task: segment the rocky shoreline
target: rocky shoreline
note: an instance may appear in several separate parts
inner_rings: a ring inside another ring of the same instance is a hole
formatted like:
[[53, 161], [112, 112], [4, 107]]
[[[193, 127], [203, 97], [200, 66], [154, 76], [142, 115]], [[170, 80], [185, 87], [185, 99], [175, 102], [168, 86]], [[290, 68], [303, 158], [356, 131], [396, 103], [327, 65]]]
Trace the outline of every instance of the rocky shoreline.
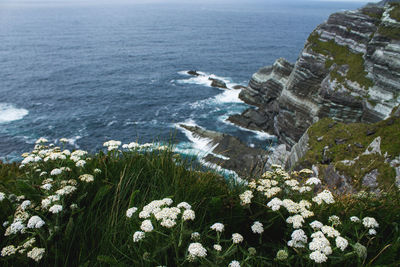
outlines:
[[[229, 117], [229, 121], [241, 127], [276, 135], [280, 144], [269, 152], [249, 147], [236, 138], [228, 135], [186, 125], [180, 126], [200, 137], [210, 139], [214, 150], [203, 159], [236, 172], [241, 176], [247, 177], [270, 169], [272, 164], [279, 164], [290, 170], [297, 166], [300, 161], [303, 167], [313, 168], [315, 175], [321, 175], [330, 189], [339, 193], [358, 191], [361, 187], [377, 191], [381, 170], [393, 168], [396, 184], [400, 187], [400, 150], [391, 154], [376, 153], [377, 158], [383, 161], [380, 168], [373, 169], [361, 177], [360, 187], [352, 183], [352, 177], [339, 168], [344, 161], [335, 162], [331, 155], [336, 146], [346, 145], [348, 150], [353, 146], [360, 151], [360, 156], [365, 156], [367, 152], [361, 150], [371, 146], [374, 141], [367, 139], [371, 144], [349, 143], [347, 139], [336, 138], [333, 144], [329, 143], [318, 152], [322, 159], [318, 161], [305, 163], [301, 162], [311, 149], [316, 149], [314, 141], [324, 143], [323, 136], [317, 137], [309, 134], [310, 127], [324, 118], [331, 118], [336, 122], [373, 124], [393, 116], [392, 122], [398, 123], [400, 96], [400, 1], [383, 1], [377, 4], [370, 4], [356, 11], [346, 11], [332, 14], [327, 21], [318, 26], [310, 35], [297, 61], [293, 64], [282, 58], [276, 60], [272, 66], [263, 67], [253, 75], [247, 87], [241, 88], [239, 98], [251, 106], [241, 114], [236, 114]], [[225, 88], [219, 81], [213, 81], [213, 86]], [[196, 71], [191, 71], [190, 75], [199, 75]], [[376, 132], [370, 132], [365, 136], [373, 136]], [[387, 137], [374, 135], [374, 139]], [[334, 129], [334, 124], [326, 130]], [[224, 156], [219, 158], [216, 154]]]

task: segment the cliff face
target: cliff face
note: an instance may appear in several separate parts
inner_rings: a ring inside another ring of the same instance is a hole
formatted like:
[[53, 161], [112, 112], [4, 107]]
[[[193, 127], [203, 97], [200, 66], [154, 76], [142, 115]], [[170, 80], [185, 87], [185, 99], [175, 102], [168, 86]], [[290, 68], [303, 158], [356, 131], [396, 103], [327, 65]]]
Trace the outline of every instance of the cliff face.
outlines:
[[261, 130], [276, 134], [281, 142], [291, 147], [297, 142], [310, 125], [325, 117], [330, 117], [343, 122], [376, 122], [388, 117], [392, 111], [400, 102], [400, 3], [392, 3], [384, 6], [370, 5], [360, 10], [342, 12], [331, 15], [327, 21], [317, 27], [309, 37], [296, 63], [293, 65], [283, 59], [278, 59], [273, 66], [261, 68], [258, 72], [254, 74], [247, 88], [243, 89], [240, 95], [241, 99], [256, 107], [247, 110], [241, 114], [230, 117], [232, 122], [251, 129]]

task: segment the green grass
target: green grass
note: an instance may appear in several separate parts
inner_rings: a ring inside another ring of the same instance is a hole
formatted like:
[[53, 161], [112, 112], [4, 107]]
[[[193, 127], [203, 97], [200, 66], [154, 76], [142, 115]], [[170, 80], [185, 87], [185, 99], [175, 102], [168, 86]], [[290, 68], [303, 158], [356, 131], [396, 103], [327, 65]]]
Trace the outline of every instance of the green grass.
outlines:
[[[367, 73], [364, 68], [364, 63], [363, 54], [359, 53], [354, 53], [350, 51], [348, 47], [336, 44], [334, 40], [332, 40], [325, 42], [320, 40], [318, 34], [312, 33], [308, 39], [308, 43], [313, 51], [329, 57], [325, 62], [325, 66], [328, 70], [334, 63], [336, 66], [331, 72], [331, 79], [337, 79], [343, 86], [346, 79], [351, 81], [356, 82], [361, 86], [367, 89], [374, 85], [373, 81], [367, 77]], [[347, 65], [349, 69], [345, 76], [338, 73], [338, 68], [343, 65]]]
[[[40, 216], [46, 223], [41, 229], [29, 229], [25, 234], [20, 233], [4, 237], [5, 227], [0, 226], [0, 249], [12, 244], [17, 245], [25, 242], [28, 235], [37, 239], [35, 246], [46, 248], [46, 253], [38, 266], [226, 266], [233, 260], [241, 261], [241, 266], [307, 266], [311, 265], [308, 249], [292, 249], [286, 245], [294, 229], [285, 222], [285, 217], [292, 215], [282, 209], [276, 213], [265, 205], [274, 197], [266, 197], [259, 189], [255, 190], [245, 185], [232, 182], [213, 172], [201, 171], [190, 161], [184, 159], [168, 150], [150, 152], [102, 152], [84, 157], [87, 165], [77, 168], [71, 159], [32, 163], [20, 169], [18, 164], [0, 164], [0, 192], [5, 192], [8, 197], [0, 202], [0, 222], [13, 219], [21, 202], [13, 202], [9, 194], [23, 195], [34, 203], [38, 203], [38, 208], [30, 207], [26, 212]], [[328, 261], [328, 265], [359, 266], [379, 264], [400, 263], [400, 257], [395, 253], [399, 250], [400, 233], [398, 227], [400, 212], [400, 195], [398, 191], [389, 191], [384, 197], [370, 196], [361, 200], [354, 196], [343, 196], [331, 205], [313, 205], [314, 214], [303, 227], [309, 237], [312, 232], [307, 224], [315, 219], [329, 225], [328, 216], [335, 214], [341, 217], [343, 224], [337, 228], [351, 245], [343, 252], [335, 248]], [[159, 226], [155, 219], [151, 217], [155, 230], [138, 243], [132, 241], [133, 232], [140, 230], [141, 219], [137, 217], [139, 212], [149, 202], [167, 197], [173, 199], [175, 205], [182, 201], [188, 202], [197, 215], [194, 221], [183, 222], [170, 230]], [[77, 179], [77, 190], [70, 195], [62, 196], [60, 203], [64, 208], [60, 214], [53, 214], [39, 207], [42, 199], [53, 193], [40, 189], [43, 180], [51, 176], [54, 180], [52, 192], [71, 179]], [[297, 202], [303, 199], [312, 200], [313, 192], [299, 193], [285, 184], [286, 173], [278, 169], [266, 176], [275, 181], [282, 190], [275, 195], [282, 199], [289, 198]], [[190, 236], [194, 230], [201, 234], [201, 242], [207, 249], [207, 257], [191, 263], [187, 259], [187, 246], [191, 243]], [[349, 216], [373, 216], [379, 223], [378, 236], [371, 238], [359, 227], [349, 223]], [[34, 266], [35, 262], [23, 255], [0, 257], [0, 266]], [[358, 258], [352, 247], [356, 242], [363, 244], [369, 252], [366, 259]], [[254, 197], [251, 204], [241, 206], [240, 194], [246, 190], [253, 190]], [[253, 233], [250, 228], [254, 221], [263, 222], [265, 232], [261, 236]], [[78, 177], [83, 173], [93, 174], [96, 168], [102, 172], [94, 175], [94, 182], [88, 183], [79, 181]], [[209, 227], [217, 221], [225, 225], [225, 231], [217, 236]], [[56, 176], [49, 175], [52, 169], [68, 166], [72, 171]], [[276, 261], [275, 256], [279, 249], [284, 249], [290, 254], [285, 261]], [[238, 245], [232, 244], [231, 233], [243, 234], [244, 241]], [[134, 206], [139, 209], [130, 220], [126, 216], [126, 210]], [[303, 183], [308, 175], [293, 173], [292, 177]], [[215, 243], [222, 244], [223, 250], [220, 255], [212, 248]], [[384, 142], [383, 148], [390, 152], [388, 144]], [[78, 208], [71, 210], [70, 204], [77, 204]], [[264, 178], [256, 177], [256, 183], [262, 182]], [[360, 228], [357, 236], [353, 227]], [[44, 170], [48, 174], [40, 177]], [[396, 134], [392, 139], [399, 139]], [[332, 129], [338, 133], [340, 129]], [[335, 241], [331, 240], [333, 248]]]

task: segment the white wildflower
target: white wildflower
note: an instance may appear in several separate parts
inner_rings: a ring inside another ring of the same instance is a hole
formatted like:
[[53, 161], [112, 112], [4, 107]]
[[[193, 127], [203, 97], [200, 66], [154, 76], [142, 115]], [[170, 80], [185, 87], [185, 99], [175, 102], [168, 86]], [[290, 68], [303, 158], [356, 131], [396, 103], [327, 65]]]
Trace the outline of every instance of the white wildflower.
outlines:
[[273, 187], [269, 189], [264, 192], [264, 195], [268, 198], [270, 198], [274, 196], [280, 192], [281, 192], [282, 189], [279, 187]]
[[337, 236], [335, 240], [336, 244], [336, 248], [337, 247], [342, 251], [344, 251], [348, 245], [348, 241], [344, 238], [340, 236], [338, 236], [338, 238]]
[[325, 226], [321, 227], [321, 231], [329, 237], [335, 237], [340, 236], [340, 234], [337, 230], [336, 231], [333, 227], [324, 225]]
[[26, 249], [32, 247], [32, 246], [36, 241], [36, 239], [34, 238], [30, 238], [29, 240], [24, 243], [22, 247]]
[[89, 183], [89, 182], [93, 182], [94, 180], [94, 176], [89, 174], [83, 174], [79, 176], [79, 178], [81, 181]]
[[190, 220], [194, 220], [195, 218], [195, 212], [192, 210], [188, 209], [184, 211], [182, 215], [182, 219], [185, 221]]
[[54, 205], [51, 207], [50, 207], [49, 211], [54, 214], [56, 214], [62, 211], [63, 207], [61, 205], [57, 204], [55, 205]]
[[311, 260], [315, 261], [317, 263], [321, 263], [326, 262], [328, 258], [327, 257], [325, 254], [317, 250], [317, 251], [312, 252], [309, 256]]
[[78, 207], [79, 206], [75, 203], [74, 203], [70, 205], [70, 209], [73, 210], [77, 209]]
[[221, 251], [222, 250], [222, 246], [218, 244], [214, 244], [213, 247], [216, 251]]
[[7, 227], [9, 225], [9, 221], [4, 221], [2, 225], [3, 227]]
[[274, 198], [270, 201], [268, 202], [267, 206], [271, 208], [274, 212], [275, 211], [279, 210], [281, 205], [283, 205], [283, 203], [280, 199], [275, 197], [276, 198]]
[[35, 144], [41, 144], [49, 142], [48, 141], [46, 138], [42, 137], [40, 137], [40, 138], [36, 140]]
[[118, 148], [121, 144], [121, 142], [119, 141], [111, 140], [106, 142], [102, 145], [105, 147], [107, 147], [108, 151], [117, 150]]
[[77, 188], [74, 186], [67, 185], [60, 189], [56, 191], [56, 194], [61, 196], [64, 195], [68, 195], [74, 192]]
[[369, 228], [368, 234], [371, 235], [376, 235], [377, 233], [377, 231], [375, 229], [371, 228], [370, 230]]
[[197, 243], [191, 243], [188, 248], [188, 250], [189, 254], [195, 257], [206, 257], [207, 253], [207, 250], [205, 249], [201, 243], [195, 242]]
[[214, 230], [217, 232], [222, 232], [224, 229], [224, 225], [221, 223], [215, 223], [210, 227], [213, 231]]
[[8, 256], [15, 254], [17, 250], [14, 245], [8, 245], [10, 246], [3, 247], [1, 252], [1, 256], [3, 257]]
[[96, 174], [100, 174], [102, 171], [98, 168], [96, 168], [92, 171]]
[[293, 187], [299, 185], [299, 182], [297, 180], [293, 179], [289, 180], [287, 180], [286, 179], [285, 184], [291, 187]]
[[302, 229], [298, 229], [294, 231], [293, 231], [291, 235], [291, 237], [292, 239], [288, 241], [288, 246], [296, 248], [300, 248], [304, 247], [307, 242], [307, 237], [305, 233]]
[[133, 242], [138, 242], [142, 240], [144, 237], [145, 239], [145, 233], [141, 231], [136, 231], [133, 235]]
[[26, 200], [22, 202], [20, 206], [22, 210], [25, 210], [30, 207], [31, 203], [31, 202], [30, 200]]
[[183, 208], [189, 210], [191, 209], [191, 205], [186, 202], [181, 202], [176, 206], [179, 208]]
[[312, 177], [308, 179], [307, 180], [305, 183], [307, 185], [316, 185], [321, 184], [321, 180], [315, 177]]
[[51, 202], [51, 200], [47, 198], [45, 200], [44, 198], [41, 202], [41, 207], [45, 209], [50, 206]]
[[363, 218], [362, 222], [365, 228], [375, 228], [379, 227], [379, 225], [375, 218], [371, 217], [366, 217], [364, 218]]
[[38, 248], [36, 247], [34, 248], [30, 251], [27, 253], [27, 257], [31, 258], [37, 262], [39, 262], [42, 258], [45, 252], [45, 249], [43, 248]]
[[159, 224], [162, 226], [167, 228], [171, 228], [176, 225], [176, 224], [175, 220], [169, 219], [163, 219], [161, 223]]
[[241, 205], [246, 205], [251, 203], [251, 199], [253, 198], [253, 194], [252, 191], [248, 190], [243, 193], [239, 195], [241, 201]]
[[318, 230], [322, 228], [323, 226], [324, 225], [320, 222], [316, 220], [314, 221], [309, 224], [313, 229], [314, 230]]
[[144, 220], [141, 225], [141, 227], [140, 227], [142, 231], [146, 232], [150, 232], [153, 231], [154, 228], [150, 220]]
[[356, 223], [360, 222], [360, 219], [359, 218], [355, 216], [351, 216], [350, 219], [351, 222], [356, 222]]
[[75, 165], [77, 166], [75, 167], [84, 167], [84, 166], [86, 163], [86, 161], [84, 160], [78, 160]]
[[18, 221], [15, 221], [7, 228], [5, 234], [3, 235], [8, 236], [12, 234], [15, 234], [19, 232], [23, 233], [26, 227], [20, 220], [16, 220]]
[[52, 186], [52, 184], [48, 183], [45, 184], [40, 187], [45, 190], [51, 190]]
[[234, 260], [229, 263], [228, 267], [240, 267], [240, 263], [238, 261]]
[[29, 220], [27, 226], [29, 228], [41, 228], [45, 223], [40, 217], [35, 215], [36, 216], [32, 216]]
[[237, 244], [242, 242], [243, 241], [243, 237], [242, 235], [238, 233], [234, 233], [233, 235], [232, 233], [232, 240], [234, 244]]
[[173, 202], [174, 201], [170, 198], [166, 198], [162, 199], [162, 201], [165, 205], [170, 206]]
[[251, 227], [251, 228], [253, 232], [253, 233], [258, 234], [262, 234], [264, 232], [263, 225], [263, 224], [258, 221], [255, 221]]
[[135, 207], [131, 207], [133, 208], [129, 208], [126, 212], [126, 216], [129, 218], [131, 218], [133, 215], [137, 210], [137, 208]]
[[291, 216], [286, 219], [286, 222], [293, 225], [293, 228], [298, 229], [296, 228], [301, 228], [303, 223], [304, 223], [304, 218], [300, 215], [296, 214], [298, 215]]
[[311, 199], [315, 202], [320, 205], [323, 201], [324, 202], [327, 204], [331, 204], [335, 202], [332, 193], [328, 190], [326, 189], [313, 198]]
[[5, 199], [6, 195], [2, 192], [0, 192], [0, 201], [3, 201]]
[[54, 176], [59, 175], [63, 172], [61, 171], [63, 170], [56, 168], [52, 170], [50, 174], [50, 175]]

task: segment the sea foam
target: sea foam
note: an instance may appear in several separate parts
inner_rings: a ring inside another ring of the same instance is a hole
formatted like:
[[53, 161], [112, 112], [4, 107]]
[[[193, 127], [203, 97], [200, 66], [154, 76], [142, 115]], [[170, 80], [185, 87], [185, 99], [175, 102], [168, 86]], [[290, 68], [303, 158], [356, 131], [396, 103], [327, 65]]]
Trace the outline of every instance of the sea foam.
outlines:
[[0, 123], [6, 123], [14, 121], [19, 120], [26, 116], [29, 112], [28, 110], [21, 108], [16, 108], [13, 104], [5, 103], [0, 103]]

